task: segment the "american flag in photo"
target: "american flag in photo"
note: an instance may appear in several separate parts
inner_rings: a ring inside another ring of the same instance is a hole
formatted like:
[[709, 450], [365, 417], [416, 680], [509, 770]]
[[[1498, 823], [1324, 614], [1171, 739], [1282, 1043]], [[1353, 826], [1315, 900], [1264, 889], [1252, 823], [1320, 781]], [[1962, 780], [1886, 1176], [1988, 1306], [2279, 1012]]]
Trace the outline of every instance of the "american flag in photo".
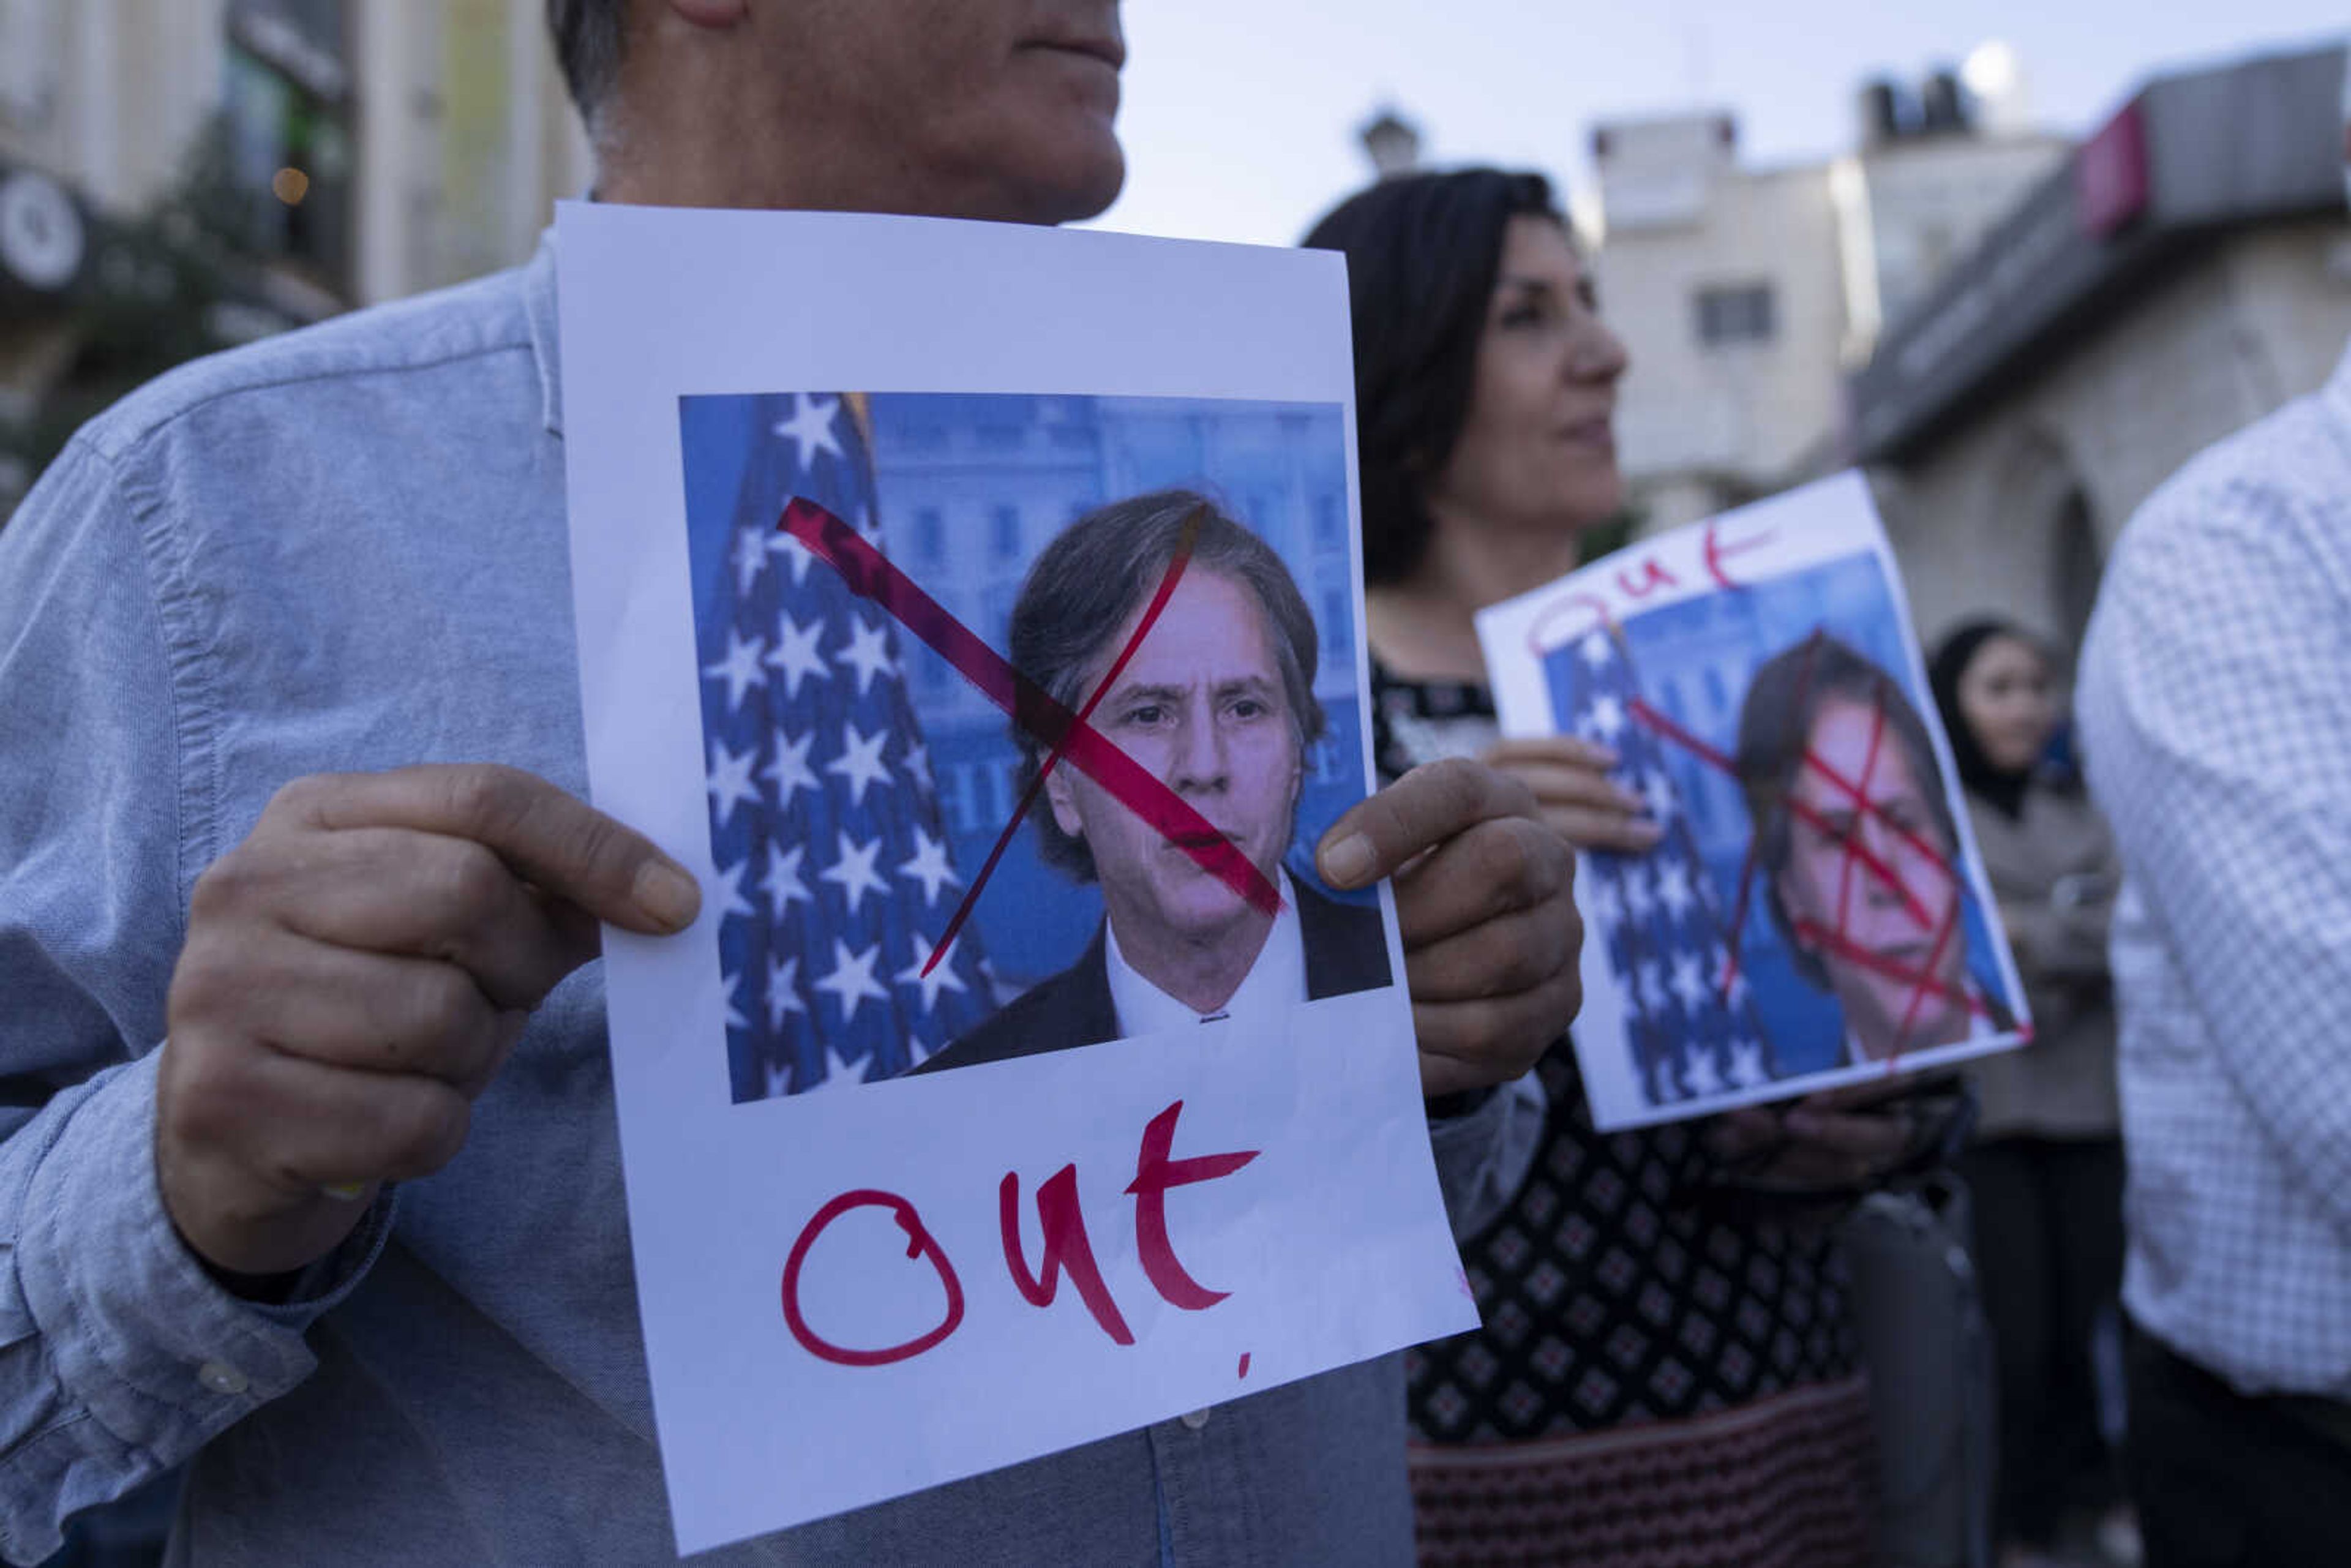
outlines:
[[1639, 793], [1664, 836], [1657, 848], [1639, 856], [1588, 852], [1578, 900], [1593, 934], [1604, 943], [1622, 1003], [1628, 1041], [1646, 1099], [1660, 1107], [1760, 1085], [1773, 1076], [1767, 1040], [1742, 975], [1731, 962], [1727, 923], [1667, 767], [1661, 737], [1634, 716], [1640, 692], [1625, 645], [1608, 632], [1596, 630], [1548, 662], [1570, 732], [1612, 747], [1622, 759], [1614, 781]]
[[893, 626], [796, 540], [777, 529], [783, 505], [795, 494], [820, 502], [879, 545], [871, 452], [859, 412], [841, 395], [789, 394], [755, 399], [754, 444], [735, 508], [723, 577], [699, 616], [700, 684], [711, 841], [723, 915], [719, 929], [733, 1097], [736, 1103], [895, 1077], [995, 1010], [977, 944], [969, 931], [927, 976], [922, 970], [959, 900], [962, 881], [950, 861], [921, 733], [906, 691]]

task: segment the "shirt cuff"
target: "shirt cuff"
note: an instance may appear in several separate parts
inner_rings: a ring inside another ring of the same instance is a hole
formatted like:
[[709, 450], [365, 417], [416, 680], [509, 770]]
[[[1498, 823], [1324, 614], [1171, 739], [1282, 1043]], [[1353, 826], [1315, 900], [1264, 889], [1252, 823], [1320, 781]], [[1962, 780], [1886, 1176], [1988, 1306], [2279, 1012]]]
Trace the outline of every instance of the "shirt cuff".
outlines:
[[1548, 1112], [1548, 1099], [1536, 1075], [1531, 1072], [1497, 1088], [1467, 1114], [1455, 1117], [1430, 1116], [1430, 1137], [1443, 1195], [1456, 1238], [1468, 1239], [1491, 1222], [1508, 1205], [1526, 1178], [1541, 1143]]
[[153, 1163], [158, 1051], [93, 1081], [58, 1127], [30, 1175], [15, 1257], [18, 1285], [69, 1400], [89, 1410], [118, 1440], [148, 1450], [168, 1466], [263, 1404], [292, 1390], [317, 1364], [302, 1336], [308, 1324], [354, 1289], [389, 1238], [393, 1202], [381, 1196], [350, 1237], [303, 1281], [314, 1290], [290, 1304], [271, 1306], [243, 1301], [213, 1279], [179, 1237], [163, 1207]]

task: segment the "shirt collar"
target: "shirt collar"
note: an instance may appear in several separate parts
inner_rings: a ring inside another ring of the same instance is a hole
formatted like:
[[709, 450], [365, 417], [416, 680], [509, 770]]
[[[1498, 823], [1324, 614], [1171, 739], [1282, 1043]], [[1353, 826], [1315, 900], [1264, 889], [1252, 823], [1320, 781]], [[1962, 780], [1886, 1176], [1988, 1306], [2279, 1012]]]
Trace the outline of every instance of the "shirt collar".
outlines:
[[557, 282], [557, 234], [552, 225], [543, 231], [538, 249], [522, 271], [522, 281], [529, 336], [540, 382], [543, 429], [559, 438], [562, 434], [561, 387]]
[[1113, 926], [1105, 919], [1104, 944], [1107, 977], [1122, 1038], [1145, 1035], [1231, 1017], [1263, 1017], [1273, 1009], [1308, 1000], [1304, 946], [1295, 890], [1286, 871], [1279, 873], [1283, 893], [1282, 904], [1249, 973], [1224, 1007], [1215, 1013], [1202, 1014], [1163, 990], [1128, 965], [1120, 949]]

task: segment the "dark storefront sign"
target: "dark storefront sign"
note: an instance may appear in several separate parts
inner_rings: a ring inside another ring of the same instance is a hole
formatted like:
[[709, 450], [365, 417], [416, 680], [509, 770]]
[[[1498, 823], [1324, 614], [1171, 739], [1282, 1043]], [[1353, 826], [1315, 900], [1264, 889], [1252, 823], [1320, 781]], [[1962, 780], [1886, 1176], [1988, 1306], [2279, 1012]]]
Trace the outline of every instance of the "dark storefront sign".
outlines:
[[2344, 211], [2351, 82], [2346, 82], [2346, 51], [2339, 48], [2269, 58], [2154, 82], [2079, 149], [1912, 312], [1894, 324], [1869, 363], [1849, 383], [1862, 461], [1898, 460], [1946, 421], [1961, 416], [2012, 373], [2033, 365], [2205, 237], [2247, 224]]

